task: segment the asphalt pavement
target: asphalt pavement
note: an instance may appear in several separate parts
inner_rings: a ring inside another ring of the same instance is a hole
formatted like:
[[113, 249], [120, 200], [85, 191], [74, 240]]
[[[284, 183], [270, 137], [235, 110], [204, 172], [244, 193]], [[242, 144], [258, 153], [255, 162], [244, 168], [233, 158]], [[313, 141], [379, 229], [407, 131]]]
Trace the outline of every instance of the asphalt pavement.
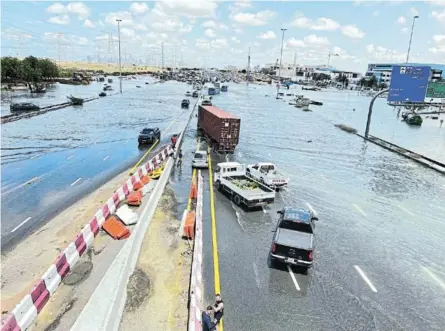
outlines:
[[[443, 331], [445, 298], [445, 252], [443, 239], [445, 235], [445, 178], [430, 170], [339, 130], [330, 123], [323, 112], [329, 111], [329, 100], [342, 99], [341, 95], [328, 95], [324, 101], [328, 108], [319, 108], [312, 113], [305, 113], [278, 100], [261, 101], [265, 90], [236, 85], [229, 87], [229, 92], [215, 97], [214, 104], [241, 117], [241, 139], [236, 152], [228, 159], [249, 164], [261, 161], [272, 161], [290, 180], [289, 187], [277, 194], [275, 203], [257, 211], [247, 212], [236, 206], [223, 195], [215, 190], [215, 200], [221, 292], [225, 306], [224, 331], [275, 330], [340, 330]], [[319, 217], [315, 230], [315, 265], [308, 275], [302, 274], [300, 269], [269, 265], [268, 256], [278, 211], [284, 206], [302, 207], [315, 210]], [[204, 271], [206, 304], [213, 303], [214, 281], [209, 211], [204, 209]], [[400, 124], [387, 121], [396, 136]], [[213, 155], [213, 166], [225, 159]], [[209, 207], [209, 196], [204, 196], [204, 204]]]

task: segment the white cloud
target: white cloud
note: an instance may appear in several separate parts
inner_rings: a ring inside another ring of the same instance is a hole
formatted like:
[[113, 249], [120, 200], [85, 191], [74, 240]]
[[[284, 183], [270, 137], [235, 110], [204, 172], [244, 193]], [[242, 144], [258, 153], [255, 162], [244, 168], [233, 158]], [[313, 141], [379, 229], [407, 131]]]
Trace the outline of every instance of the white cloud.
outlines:
[[140, 31], [147, 31], [148, 29], [144, 24], [140, 23], [134, 23], [133, 26], [134, 29]]
[[346, 25], [341, 28], [341, 32], [346, 36], [352, 39], [361, 39], [364, 37], [365, 33], [358, 28], [357, 26], [353, 25]]
[[65, 25], [66, 25], [70, 23], [70, 20], [68, 15], [59, 15], [61, 16], [56, 16], [52, 17], [47, 21], [54, 24]]
[[119, 19], [123, 21], [119, 22], [121, 27], [131, 27], [133, 24], [133, 17], [131, 13], [127, 11], [124, 11], [120, 12], [111, 12], [107, 14], [105, 18], [105, 22], [112, 25], [117, 25], [117, 21], [115, 20]]
[[265, 11], [260, 11], [256, 13], [238, 13], [232, 16], [231, 18], [238, 23], [248, 25], [255, 26], [259, 26], [266, 25], [269, 21], [275, 17], [276, 13], [268, 10], [263, 10]]
[[87, 38], [75, 35], [62, 35], [57, 33], [51, 32], [45, 32], [44, 34], [44, 38], [45, 40], [54, 41], [59, 41], [72, 45], [87, 45], [89, 44], [89, 40]]
[[434, 35], [432, 38], [435, 45], [435, 46], [428, 49], [431, 52], [435, 54], [441, 53], [445, 53], [445, 35]]
[[183, 34], [191, 32], [193, 28], [192, 25], [188, 24], [186, 25], [184, 25], [179, 28], [178, 31], [181, 34]]
[[64, 5], [63, 5], [59, 3], [55, 3], [48, 7], [46, 11], [53, 14], [65, 14], [67, 11]]
[[248, 8], [252, 7], [251, 1], [249, 0], [236, 0], [238, 1], [234, 1], [233, 5], [236, 7], [244, 8]]
[[430, 1], [431, 4], [439, 6], [445, 6], [445, 0], [437, 0], [433, 1]]
[[145, 13], [149, 9], [146, 3], [141, 3], [135, 2], [133, 3], [132, 3], [129, 9], [133, 14], [141, 14]]
[[268, 30], [270, 31], [268, 31], [258, 36], [257, 38], [264, 39], [276, 39], [276, 34], [272, 31]]
[[217, 23], [213, 22], [215, 21], [210, 20], [205, 22], [204, 21], [201, 25], [202, 27], [209, 28], [216, 28], [218, 26]]
[[306, 47], [306, 46], [303, 40], [298, 40], [292, 37], [286, 41], [286, 47], [295, 48], [302, 47]]
[[192, 30], [192, 26], [190, 25], [186, 25], [182, 22], [173, 18], [171, 19], [167, 19], [159, 22], [155, 22], [150, 26], [157, 32], [165, 32], [174, 33], [172, 32], [186, 33], [190, 32]]
[[233, 36], [232, 38], [231, 36], [231, 40], [236, 43], [240, 43], [240, 41], [237, 37]]
[[233, 31], [237, 34], [243, 34], [243, 30], [239, 28], [234, 28]]
[[219, 28], [224, 30], [228, 30], [230, 28], [228, 26], [224, 24], [220, 24], [219, 27]]
[[210, 29], [206, 29], [204, 32], [204, 35], [208, 37], [212, 38], [216, 37], [216, 34], [214, 30], [209, 28]]
[[401, 29], [402, 34], [403, 33], [407, 33], [409, 30], [409, 28], [407, 27], [405, 27]]
[[90, 14], [90, 10], [89, 9], [84, 3], [80, 2], [73, 2], [67, 4], [66, 8], [69, 13], [75, 14], [77, 15], [79, 19], [83, 19], [87, 18]]
[[445, 9], [443, 12], [435, 11], [432, 12], [432, 15], [438, 22], [445, 23]]
[[319, 18], [316, 20], [312, 20], [308, 18], [304, 17], [303, 13], [297, 13], [295, 20], [290, 24], [299, 28], [304, 28], [319, 31], [331, 31], [336, 30], [340, 28], [340, 24], [334, 20], [324, 17]]
[[89, 19], [85, 19], [83, 25], [84, 27], [91, 28], [95, 28], [95, 26]]
[[120, 30], [123, 36], [132, 37], [136, 36], [135, 35], [135, 31], [133, 29], [127, 28], [123, 27], [125, 28], [121, 28]]
[[414, 16], [418, 16], [419, 14], [419, 12], [416, 8], [412, 7], [411, 7], [409, 11], [410, 13], [410, 15]]
[[396, 22], [399, 24], [403, 24], [402, 25], [406, 23], [406, 18], [404, 16], [400, 16], [397, 20]]
[[218, 3], [212, 0], [195, 0], [191, 1], [187, 0], [164, 0], [156, 3], [155, 8], [157, 10], [169, 14], [175, 14], [181, 16], [185, 16], [190, 18], [203, 17], [211, 17], [215, 16], [216, 10]]
[[211, 50], [224, 48], [228, 47], [228, 42], [226, 38], [217, 38], [213, 40], [208, 40], [200, 38], [199, 38], [197, 39], [196, 40], [196, 46], [197, 48]]
[[327, 38], [328, 37], [319, 37], [315, 35], [309, 35], [304, 38], [304, 42], [309, 45], [318, 46], [326, 46], [330, 44]]
[[437, 44], [439, 44], [445, 46], [445, 35], [434, 35], [433, 37], [433, 41]]
[[2, 38], [10, 40], [21, 40], [32, 39], [33, 37], [31, 34], [25, 33], [20, 30], [13, 28], [5, 28], [7, 29], [2, 29], [1, 32]]
[[406, 60], [406, 55], [405, 53], [401, 53], [395, 50], [386, 48], [381, 46], [376, 46], [372, 44], [370, 44], [366, 46], [366, 51], [368, 59], [373, 61], [392, 62], [402, 62]]

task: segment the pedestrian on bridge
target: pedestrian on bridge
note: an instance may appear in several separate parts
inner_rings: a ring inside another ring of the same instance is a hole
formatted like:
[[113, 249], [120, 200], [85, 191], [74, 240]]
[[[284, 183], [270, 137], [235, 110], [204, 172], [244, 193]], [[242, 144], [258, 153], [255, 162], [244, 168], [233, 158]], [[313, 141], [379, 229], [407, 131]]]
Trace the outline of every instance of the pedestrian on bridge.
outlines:
[[213, 308], [214, 314], [214, 321], [215, 325], [218, 325], [224, 314], [224, 306], [223, 301], [221, 298], [220, 294], [216, 294], [216, 298], [215, 303]]
[[207, 306], [206, 310], [202, 312], [202, 319], [201, 317], [202, 323], [202, 330], [205, 331], [214, 331], [216, 327], [216, 326], [211, 320], [211, 319], [210, 315], [213, 309], [211, 305]]

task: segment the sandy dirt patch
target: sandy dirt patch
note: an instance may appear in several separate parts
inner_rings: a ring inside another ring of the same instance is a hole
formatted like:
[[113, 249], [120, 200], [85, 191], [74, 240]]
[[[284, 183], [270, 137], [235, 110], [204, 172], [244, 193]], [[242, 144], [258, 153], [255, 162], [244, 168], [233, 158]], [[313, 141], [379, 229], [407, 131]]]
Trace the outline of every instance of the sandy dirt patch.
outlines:
[[185, 330], [187, 326], [188, 310], [187, 305], [192, 255], [191, 244], [181, 239], [178, 234], [180, 224], [180, 220], [175, 217], [176, 198], [172, 189], [167, 187], [164, 192], [143, 242], [136, 268], [127, 287], [127, 300], [124, 313], [120, 327], [120, 331], [140, 330]]
[[[13, 250], [2, 256], [1, 267], [2, 278], [1, 283], [1, 299], [2, 315], [6, 314], [27, 294], [31, 291], [36, 282], [65, 247], [69, 244], [103, 204], [120, 186], [128, 177], [128, 171], [125, 171], [114, 178], [64, 211], [16, 246]], [[99, 252], [113, 240], [105, 234], [99, 234], [94, 241], [93, 252]], [[79, 270], [80, 275], [85, 271]]]

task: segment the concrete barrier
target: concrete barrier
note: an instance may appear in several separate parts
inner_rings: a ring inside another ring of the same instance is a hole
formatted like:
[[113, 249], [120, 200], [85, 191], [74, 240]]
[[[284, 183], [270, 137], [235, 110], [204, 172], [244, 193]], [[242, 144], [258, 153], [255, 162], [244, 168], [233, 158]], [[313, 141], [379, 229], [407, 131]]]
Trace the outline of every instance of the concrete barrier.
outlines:
[[168, 145], [161, 150], [157, 155], [145, 164], [138, 168], [137, 173], [124, 183], [106, 202], [96, 213], [90, 221], [56, 259], [54, 263], [46, 270], [30, 294], [26, 295], [6, 317], [2, 322], [2, 331], [12, 331], [25, 330], [29, 327], [48, 300], [51, 295], [53, 295], [63, 279], [73, 268], [81, 256], [92, 246], [94, 239], [108, 216], [110, 216], [117, 208], [120, 202], [124, 201], [128, 195], [133, 189], [133, 183], [139, 181], [139, 175], [153, 170], [153, 159], [163, 161], [167, 159], [169, 154], [173, 152], [172, 148]]
[[196, 209], [195, 232], [195, 236], [192, 267], [189, 294], [189, 308], [188, 331], [202, 331], [201, 318], [201, 314], [203, 302], [202, 266], [202, 260], [203, 262], [202, 253], [203, 249], [202, 242], [202, 220], [203, 198], [203, 179], [200, 171], [198, 171], [198, 179], [197, 198]]

